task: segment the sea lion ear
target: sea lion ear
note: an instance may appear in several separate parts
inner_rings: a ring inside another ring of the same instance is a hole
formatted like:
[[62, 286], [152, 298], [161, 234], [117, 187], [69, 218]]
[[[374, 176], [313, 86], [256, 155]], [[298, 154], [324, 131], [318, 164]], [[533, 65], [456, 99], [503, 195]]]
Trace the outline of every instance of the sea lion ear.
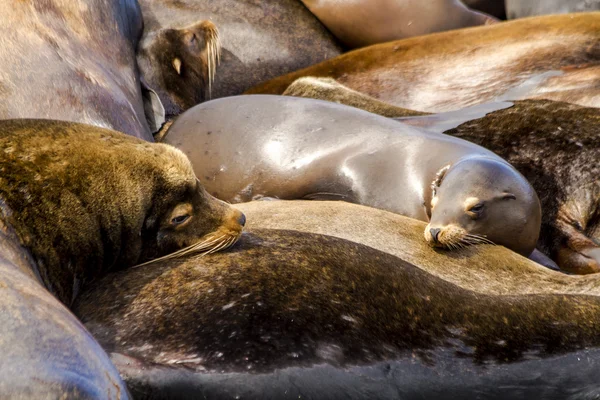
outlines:
[[148, 86], [144, 78], [140, 75], [140, 81], [142, 92], [145, 116], [149, 127], [152, 133], [159, 131], [161, 127], [165, 122], [165, 109], [157, 93]]
[[515, 195], [512, 193], [506, 193], [508, 192], [501, 194], [501, 199], [506, 200], [516, 200], [516, 195]]
[[450, 167], [450, 163], [442, 168], [437, 172], [435, 177], [433, 181], [432, 180], [431, 188], [435, 195], [435, 193], [437, 188], [439, 188], [446, 174]]

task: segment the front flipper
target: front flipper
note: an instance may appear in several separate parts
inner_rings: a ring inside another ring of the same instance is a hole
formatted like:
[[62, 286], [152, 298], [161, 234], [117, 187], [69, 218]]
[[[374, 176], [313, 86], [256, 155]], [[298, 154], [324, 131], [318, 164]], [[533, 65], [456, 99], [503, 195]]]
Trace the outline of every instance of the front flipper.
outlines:
[[543, 253], [537, 249], [533, 249], [535, 250], [532, 252], [528, 258], [533, 261], [545, 267], [556, 271], [560, 271], [562, 272], [558, 265], [551, 259]]

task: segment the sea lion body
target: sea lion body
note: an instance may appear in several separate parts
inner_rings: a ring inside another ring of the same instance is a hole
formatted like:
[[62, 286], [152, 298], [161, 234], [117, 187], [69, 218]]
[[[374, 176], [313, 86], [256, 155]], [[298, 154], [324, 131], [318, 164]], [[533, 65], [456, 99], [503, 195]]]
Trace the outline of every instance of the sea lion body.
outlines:
[[142, 89], [135, 59], [135, 49], [142, 30], [142, 17], [137, 0], [96, 0], [90, 1], [72, 0], [30, 1], [8, 0], [0, 4], [0, 63], [5, 66], [0, 76], [0, 92], [4, 100], [0, 106], [0, 118], [41, 118], [72, 121], [114, 129], [152, 142], [151, 131], [145, 116], [143, 95], [153, 97], [152, 93]]
[[329, 30], [349, 48], [356, 48], [431, 33], [472, 26], [494, 23], [495, 19], [487, 15], [471, 10], [458, 0], [440, 0], [424, 2], [412, 0], [301, 0], [304, 4]]
[[579, 12], [590, 11], [600, 11], [600, 1], [596, 0], [505, 0], [508, 18], [513, 19], [545, 14], [555, 14]]
[[[398, 257], [355, 242], [305, 232], [251, 228], [229, 252], [202, 257], [186, 257], [110, 275], [79, 299], [75, 311], [111, 354], [135, 396], [145, 398], [206, 396], [211, 397], [278, 398], [282, 397], [376, 399], [396, 398], [400, 390], [406, 398], [439, 397], [477, 398], [483, 393], [501, 397], [556, 398], [593, 387], [599, 328], [593, 323], [600, 312], [599, 295], [555, 294], [531, 277], [511, 278], [521, 292], [541, 291], [537, 294], [482, 294], [445, 281]], [[506, 269], [525, 267], [560, 280], [572, 278], [546, 270], [501, 247], [483, 247], [463, 251], [482, 256], [476, 259], [438, 254], [419, 239], [424, 223], [374, 209], [337, 202], [305, 205], [304, 213], [297, 207], [305, 202], [273, 202], [256, 205], [260, 209], [287, 225], [312, 225], [313, 229], [328, 230], [327, 224], [354, 237], [370, 233], [372, 241], [418, 255], [426, 263], [439, 256], [431, 268], [468, 269], [458, 274], [481, 280], [480, 274], [504, 277]], [[563, 369], [584, 353], [590, 356], [579, 358], [579, 368]], [[484, 265], [496, 256], [493, 270], [487, 271]], [[261, 226], [261, 218], [248, 218]], [[387, 233], [394, 230], [405, 233], [400, 235]], [[535, 366], [535, 380], [530, 373]]]
[[78, 397], [105, 398], [126, 398], [127, 394], [110, 362], [91, 337], [64, 305], [70, 306], [80, 290], [112, 269], [129, 267], [147, 259], [157, 257], [190, 245], [210, 240], [213, 245], [206, 250], [232, 242], [241, 232], [244, 217], [242, 213], [209, 196], [199, 184], [186, 157], [179, 151], [169, 146], [148, 143], [118, 132], [77, 123], [43, 120], [8, 120], [0, 122], [0, 171], [0, 221], [3, 236], [0, 245], [0, 266], [3, 271], [1, 285], [7, 292], [0, 304], [2, 318], [13, 321], [0, 326], [0, 350], [4, 355], [0, 368], [0, 394], [11, 398], [34, 396], [41, 392]]
[[[140, 0], [144, 19], [144, 35], [140, 44], [137, 56], [141, 71], [150, 86], [157, 90], [165, 106], [167, 115], [174, 116], [201, 101], [197, 94], [214, 98], [239, 94], [252, 86], [269, 79], [322, 61], [340, 54], [341, 48], [333, 37], [309, 11], [298, 0], [286, 0], [274, 2], [257, 2], [253, 0], [232, 0], [213, 2], [194, 0], [171, 1], [163, 0]], [[189, 50], [186, 28], [195, 26], [208, 19], [219, 29], [219, 38], [221, 61], [209, 92], [206, 82], [200, 82], [185, 72], [206, 61], [187, 57]], [[180, 60], [180, 74], [174, 67], [175, 57]], [[173, 37], [159, 41], [167, 32]]]
[[590, 13], [536, 17], [487, 26], [444, 32], [377, 45], [347, 53], [332, 59], [261, 84], [247, 91], [246, 94], [282, 94], [292, 82], [301, 77], [330, 77], [354, 90], [399, 107], [426, 112], [445, 112], [496, 100], [514, 100], [532, 98], [566, 101], [590, 107], [600, 107], [599, 69], [597, 63], [600, 52], [600, 13]]
[[[419, 117], [406, 117], [408, 111], [358, 93], [328, 78], [299, 78], [285, 92], [291, 95], [334, 101], [346, 104], [385, 116], [399, 117], [398, 121], [433, 131], [459, 137], [487, 148], [508, 161], [528, 179], [540, 197], [543, 212], [541, 233], [538, 248], [557, 262], [563, 270], [574, 273], [600, 272], [600, 255], [598, 251], [598, 196], [600, 192], [596, 159], [600, 156], [596, 138], [600, 121], [597, 109], [546, 100], [527, 100], [508, 103], [490, 103], [456, 111]], [[503, 104], [511, 104], [511, 107], [496, 107]]]
[[[424, 221], [432, 221], [432, 228], [444, 231], [456, 225], [464, 229], [463, 234], [480, 235], [528, 256], [536, 245], [540, 214], [538, 198], [525, 179], [507, 163], [487, 150], [467, 142], [401, 125], [393, 121], [349, 107], [321, 101], [279, 96], [238, 96], [199, 105], [180, 116], [169, 129], [164, 141], [180, 148], [190, 157], [197, 175], [210, 193], [223, 200], [236, 203], [260, 197], [331, 199], [345, 200], [387, 210]], [[464, 204], [468, 199], [477, 199], [491, 207], [486, 214], [458, 223], [464, 213], [469, 213]], [[455, 190], [442, 190], [445, 180], [459, 179], [464, 172], [474, 174], [473, 179], [462, 181]], [[453, 236], [443, 233], [427, 240], [447, 247], [457, 245]], [[506, 212], [499, 221], [491, 210], [496, 202], [514, 207], [514, 212]], [[434, 216], [433, 206], [443, 209], [447, 217]], [[514, 194], [510, 199], [503, 195]], [[513, 227], [514, 233], [506, 234]]]

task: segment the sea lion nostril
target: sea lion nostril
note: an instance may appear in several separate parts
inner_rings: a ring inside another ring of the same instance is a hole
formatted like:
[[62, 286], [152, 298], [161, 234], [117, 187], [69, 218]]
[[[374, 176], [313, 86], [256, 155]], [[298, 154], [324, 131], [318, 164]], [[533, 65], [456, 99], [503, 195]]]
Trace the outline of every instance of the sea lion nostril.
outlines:
[[241, 213], [241, 214], [238, 218], [238, 222], [242, 227], [245, 226], [246, 220], [245, 214]]
[[430, 233], [432, 237], [435, 242], [438, 242], [438, 236], [441, 230], [439, 229], [441, 228], [431, 228], [430, 231]]

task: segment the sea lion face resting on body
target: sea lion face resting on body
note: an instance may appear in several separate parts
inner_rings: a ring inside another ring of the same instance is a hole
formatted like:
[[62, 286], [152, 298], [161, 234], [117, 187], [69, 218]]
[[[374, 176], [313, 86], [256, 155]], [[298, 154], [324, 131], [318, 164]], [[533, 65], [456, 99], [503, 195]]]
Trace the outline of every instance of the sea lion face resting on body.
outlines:
[[490, 242], [508, 247], [523, 255], [528, 256], [537, 243], [541, 218], [541, 210], [539, 200], [535, 192], [519, 173], [507, 164], [498, 160], [476, 157], [457, 162], [442, 169], [432, 184], [431, 219], [425, 230], [425, 239], [434, 246], [453, 249], [467, 245]]
[[196, 178], [190, 163], [185, 155], [171, 146], [146, 143], [117, 132], [75, 123], [39, 120], [9, 120], [0, 122], [0, 168], [2, 175], [0, 181], [1, 219], [13, 228], [22, 245], [30, 250], [36, 262], [42, 283], [65, 304], [69, 304], [76, 295], [80, 286], [116, 266], [127, 267], [196, 243], [206, 243], [197, 249], [210, 250], [231, 244], [240, 235], [244, 219], [243, 214], [207, 194]]

